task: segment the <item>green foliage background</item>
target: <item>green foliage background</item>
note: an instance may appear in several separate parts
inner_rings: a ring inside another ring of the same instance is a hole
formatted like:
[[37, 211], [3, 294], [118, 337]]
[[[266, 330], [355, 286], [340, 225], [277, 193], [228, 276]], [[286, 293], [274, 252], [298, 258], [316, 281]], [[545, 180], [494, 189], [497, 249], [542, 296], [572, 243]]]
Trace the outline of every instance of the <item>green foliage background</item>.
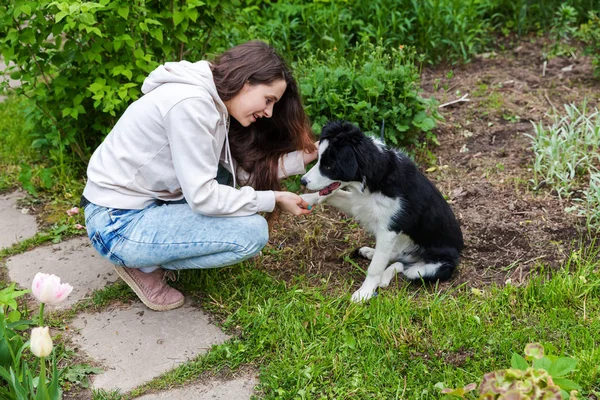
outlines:
[[[409, 145], [432, 133], [437, 117], [434, 101], [420, 96], [420, 68], [423, 63], [463, 62], [495, 43], [498, 35], [548, 29], [553, 14], [562, 3], [572, 6], [581, 22], [597, 6], [593, 0], [517, 0], [381, 0], [369, 2], [354, 0], [294, 0], [283, 2], [268, 0], [163, 0], [151, 1], [101, 0], [94, 2], [75, 0], [0, 0], [0, 55], [10, 66], [11, 77], [23, 82], [17, 92], [30, 100], [20, 108], [24, 119], [23, 129], [33, 149], [48, 161], [45, 167], [24, 167], [21, 181], [32, 192], [53, 188], [83, 174], [88, 158], [129, 104], [140, 96], [141, 81], [158, 65], [167, 61], [207, 59], [234, 45], [253, 39], [265, 40], [277, 48], [289, 61], [297, 72], [309, 114], [316, 132], [326, 119], [343, 118], [360, 124], [368, 133], [378, 135], [384, 121], [386, 140], [395, 145]], [[596, 30], [588, 29], [591, 46]]]

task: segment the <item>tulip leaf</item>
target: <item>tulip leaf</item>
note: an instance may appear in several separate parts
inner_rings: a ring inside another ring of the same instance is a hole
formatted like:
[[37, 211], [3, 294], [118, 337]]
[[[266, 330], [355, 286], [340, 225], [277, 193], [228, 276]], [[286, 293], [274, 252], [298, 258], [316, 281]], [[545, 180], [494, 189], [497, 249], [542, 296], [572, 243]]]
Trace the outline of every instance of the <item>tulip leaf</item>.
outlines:
[[16, 284], [14, 281], [12, 284], [7, 287], [1, 290], [0, 291], [0, 309], [4, 310], [6, 306], [13, 310], [17, 310], [17, 304], [15, 299], [31, 291], [27, 290], [15, 290]]

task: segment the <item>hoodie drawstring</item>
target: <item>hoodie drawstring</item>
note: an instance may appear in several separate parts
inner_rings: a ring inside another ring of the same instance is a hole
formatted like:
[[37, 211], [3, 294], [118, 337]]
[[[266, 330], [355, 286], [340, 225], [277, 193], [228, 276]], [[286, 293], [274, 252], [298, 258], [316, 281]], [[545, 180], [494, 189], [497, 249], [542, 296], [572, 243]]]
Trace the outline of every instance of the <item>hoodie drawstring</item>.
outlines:
[[236, 178], [236, 170], [231, 153], [229, 142], [229, 132], [230, 118], [228, 114], [227, 118], [226, 127], [225, 144], [226, 148], [225, 155], [225, 162], [229, 164], [230, 164], [233, 177], [233, 187], [235, 188], [237, 187]]

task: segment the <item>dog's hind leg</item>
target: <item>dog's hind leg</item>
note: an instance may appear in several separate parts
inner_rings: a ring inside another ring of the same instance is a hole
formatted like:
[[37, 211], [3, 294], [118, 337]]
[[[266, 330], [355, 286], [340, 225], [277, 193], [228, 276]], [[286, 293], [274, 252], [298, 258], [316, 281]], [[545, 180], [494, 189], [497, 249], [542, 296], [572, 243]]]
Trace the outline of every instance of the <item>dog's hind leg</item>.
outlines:
[[400, 262], [396, 262], [392, 264], [391, 264], [384, 272], [381, 277], [379, 285], [379, 287], [388, 287], [392, 280], [396, 275], [396, 274], [400, 272], [400, 273], [404, 271], [404, 264]]
[[439, 279], [438, 275], [440, 270], [444, 265], [442, 262], [434, 263], [427, 263], [422, 261], [413, 264], [409, 266], [409, 267], [402, 271], [406, 277], [410, 280], [427, 280], [425, 281], [435, 280]]
[[381, 282], [382, 276], [388, 265], [394, 250], [394, 244], [397, 234], [392, 231], [385, 231], [377, 234], [375, 251], [367, 271], [367, 275], [365, 280], [361, 286], [352, 296], [352, 301], [359, 302], [369, 300], [373, 295], [375, 291], [379, 286]]

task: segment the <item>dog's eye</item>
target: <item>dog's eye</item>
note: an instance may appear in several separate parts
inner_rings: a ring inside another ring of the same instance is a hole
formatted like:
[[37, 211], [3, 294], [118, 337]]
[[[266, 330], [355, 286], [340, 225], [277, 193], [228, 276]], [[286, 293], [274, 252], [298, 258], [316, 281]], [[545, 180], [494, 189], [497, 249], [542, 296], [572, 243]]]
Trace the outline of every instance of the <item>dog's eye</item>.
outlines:
[[327, 170], [331, 170], [331, 166], [323, 166], [323, 169]]

